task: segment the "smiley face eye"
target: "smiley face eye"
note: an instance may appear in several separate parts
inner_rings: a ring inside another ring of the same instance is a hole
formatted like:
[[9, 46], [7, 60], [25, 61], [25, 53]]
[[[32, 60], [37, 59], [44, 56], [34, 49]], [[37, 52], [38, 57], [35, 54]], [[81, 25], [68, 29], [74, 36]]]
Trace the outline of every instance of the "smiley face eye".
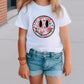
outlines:
[[42, 21], [40, 19], [39, 24], [39, 26], [42, 27]]
[[48, 27], [48, 20], [46, 20], [46, 27]]

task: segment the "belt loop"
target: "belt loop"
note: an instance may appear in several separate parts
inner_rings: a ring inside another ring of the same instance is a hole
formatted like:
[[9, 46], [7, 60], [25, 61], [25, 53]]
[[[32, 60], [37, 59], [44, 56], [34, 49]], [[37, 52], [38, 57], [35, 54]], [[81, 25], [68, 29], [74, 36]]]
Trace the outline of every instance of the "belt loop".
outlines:
[[32, 48], [31, 47], [30, 52], [30, 53], [32, 57], [34, 52]]
[[50, 55], [51, 57], [54, 56], [54, 52], [50, 52]]
[[50, 51], [50, 59], [52, 55], [51, 56], [52, 51], [51, 53]]

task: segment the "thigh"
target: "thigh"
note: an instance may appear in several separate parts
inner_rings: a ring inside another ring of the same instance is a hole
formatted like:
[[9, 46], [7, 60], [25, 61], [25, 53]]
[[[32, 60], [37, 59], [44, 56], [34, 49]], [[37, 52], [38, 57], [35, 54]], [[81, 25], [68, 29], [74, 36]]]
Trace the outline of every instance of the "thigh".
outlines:
[[39, 74], [41, 75], [33, 76], [29, 76], [29, 78], [30, 84], [43, 84], [43, 74]]
[[62, 84], [62, 78], [61, 75], [58, 79], [58, 77], [55, 77], [45, 76], [46, 78], [47, 84]]

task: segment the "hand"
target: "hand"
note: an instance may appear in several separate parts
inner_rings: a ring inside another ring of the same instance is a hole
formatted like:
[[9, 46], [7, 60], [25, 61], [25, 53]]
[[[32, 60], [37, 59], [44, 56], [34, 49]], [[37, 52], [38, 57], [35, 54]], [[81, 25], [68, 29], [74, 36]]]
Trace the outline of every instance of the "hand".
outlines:
[[23, 78], [28, 79], [29, 73], [29, 68], [27, 64], [23, 64], [25, 65], [20, 65], [19, 70], [19, 75]]
[[66, 77], [67, 76], [71, 73], [72, 67], [72, 66], [71, 62], [64, 62], [63, 70], [63, 74], [64, 72]]

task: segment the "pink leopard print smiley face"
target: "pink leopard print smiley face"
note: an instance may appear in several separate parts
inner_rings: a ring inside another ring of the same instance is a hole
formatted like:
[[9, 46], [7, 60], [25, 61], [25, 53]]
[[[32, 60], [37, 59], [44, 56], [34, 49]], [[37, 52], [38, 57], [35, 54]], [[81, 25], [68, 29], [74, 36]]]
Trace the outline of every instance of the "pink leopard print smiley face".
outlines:
[[55, 26], [54, 22], [50, 17], [46, 16], [40, 16], [36, 18], [33, 23], [33, 30], [36, 35], [42, 38], [44, 38], [48, 37], [53, 34], [54, 30], [55, 30]]

